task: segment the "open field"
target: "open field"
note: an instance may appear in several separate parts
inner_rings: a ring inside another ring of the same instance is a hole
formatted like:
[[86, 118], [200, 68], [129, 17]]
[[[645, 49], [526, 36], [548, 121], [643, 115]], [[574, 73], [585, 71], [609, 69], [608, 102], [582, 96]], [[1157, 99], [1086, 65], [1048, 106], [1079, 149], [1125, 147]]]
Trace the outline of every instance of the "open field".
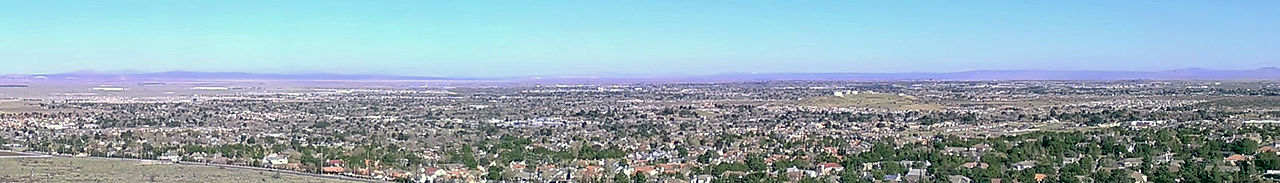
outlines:
[[48, 157], [46, 158], [0, 158], [0, 182], [345, 182], [339, 180], [308, 177], [281, 173], [233, 169], [227, 169], [215, 167], [193, 165], [169, 164], [159, 161], [148, 161], [90, 158]]
[[912, 96], [902, 96], [893, 94], [877, 93], [861, 93], [842, 96], [830, 96], [806, 99], [799, 102], [800, 105], [821, 107], [843, 107], [864, 108], [894, 110], [937, 110], [943, 108], [939, 105], [922, 103]]
[[1245, 97], [1236, 97], [1217, 99], [1202, 103], [1197, 104], [1196, 107], [1211, 108], [1229, 108], [1252, 109], [1280, 109], [1280, 97], [1270, 96], [1249, 96]]
[[7, 113], [30, 112], [43, 110], [40, 107], [32, 105], [26, 102], [17, 101], [9, 100], [0, 100], [0, 114]]

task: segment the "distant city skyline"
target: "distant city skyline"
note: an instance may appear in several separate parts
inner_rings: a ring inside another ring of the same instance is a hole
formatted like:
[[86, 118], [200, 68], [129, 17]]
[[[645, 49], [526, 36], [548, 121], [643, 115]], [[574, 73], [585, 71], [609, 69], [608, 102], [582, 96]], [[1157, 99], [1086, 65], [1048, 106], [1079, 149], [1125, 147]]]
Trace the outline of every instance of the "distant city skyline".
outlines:
[[700, 75], [730, 73], [865, 73], [952, 72], [978, 70], [1056, 70], [1155, 71], [1193, 68], [1244, 70], [1280, 66], [1280, 11], [1280, 1], [1068, 1], [1022, 2], [826, 1], [793, 2], [745, 1], [647, 1], [630, 3], [612, 2], [543, 1], [521, 2], [499, 1], [365, 1], [2, 1], [0, 11], [0, 74], [51, 74], [88, 70], [106, 72], [162, 72], [166, 71], [371, 74], [454, 77], [502, 77], [590, 75]]

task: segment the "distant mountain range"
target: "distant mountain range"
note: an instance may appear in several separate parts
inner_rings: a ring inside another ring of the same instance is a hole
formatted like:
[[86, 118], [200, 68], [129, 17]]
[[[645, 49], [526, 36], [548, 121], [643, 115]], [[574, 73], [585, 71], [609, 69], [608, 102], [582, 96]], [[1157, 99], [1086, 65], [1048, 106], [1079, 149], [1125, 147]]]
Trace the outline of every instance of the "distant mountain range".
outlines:
[[730, 74], [687, 76], [565, 76], [510, 78], [454, 78], [411, 76], [381, 75], [315, 74], [270, 74], [235, 72], [194, 72], [182, 71], [130, 74], [119, 74], [88, 72], [81, 72], [41, 75], [6, 75], [2, 77], [11, 80], [107, 81], [160, 81], [241, 80], [343, 80], [363, 81], [384, 80], [491, 80], [521, 82], [697, 82], [742, 81], [811, 80], [850, 80], [873, 81], [914, 80], [1135, 80], [1139, 79], [1156, 80], [1280, 80], [1280, 68], [1269, 67], [1253, 70], [1232, 70], [1186, 69], [1159, 71], [1063, 71], [1041, 70], [983, 70], [959, 72], [933, 73], [918, 72], [910, 73], [776, 73], [754, 74]]
[[1041, 70], [984, 70], [943, 73], [788, 73], [766, 74], [742, 74], [720, 75], [712, 77], [719, 79], [764, 80], [1135, 80], [1139, 79], [1160, 80], [1275, 80], [1280, 79], [1280, 68], [1272, 67], [1253, 70], [1221, 70], [1199, 69], [1185, 69], [1161, 71], [1063, 71]]
[[215, 80], [331, 80], [453, 80], [449, 78], [431, 77], [384, 75], [361, 75], [339, 74], [270, 74], [238, 72], [200, 72], [178, 71], [151, 73], [127, 74], [103, 73], [88, 71], [80, 71], [80, 72], [40, 75], [9, 75], [4, 78], [13, 79], [50, 80], [67, 81], [192, 81]]
[[682, 82], [757, 81], [808, 80], [846, 80], [869, 81], [934, 80], [962, 81], [985, 80], [1280, 80], [1280, 68], [1271, 67], [1252, 70], [1221, 70], [1199, 69], [1185, 69], [1161, 71], [1063, 71], [1041, 70], [984, 70], [957, 72], [933, 73], [924, 72], [902, 73], [773, 73], [751, 74], [729, 74], [694, 76], [668, 77], [544, 77], [530, 80], [551, 82], [614, 81], [657, 81]]

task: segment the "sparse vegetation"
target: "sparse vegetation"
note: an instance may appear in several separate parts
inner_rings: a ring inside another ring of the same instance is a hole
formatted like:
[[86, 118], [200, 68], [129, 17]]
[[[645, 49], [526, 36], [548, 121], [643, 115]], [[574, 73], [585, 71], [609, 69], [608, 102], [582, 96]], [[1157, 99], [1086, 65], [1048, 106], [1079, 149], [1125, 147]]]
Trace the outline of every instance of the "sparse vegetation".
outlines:
[[265, 174], [250, 170], [226, 169], [194, 165], [171, 164], [155, 161], [148, 162], [133, 160], [51, 157], [47, 158], [0, 158], [0, 182], [206, 182], [210, 181], [225, 182], [258, 182], [263, 179], [272, 182], [348, 182], [339, 180], [274, 173]]
[[800, 105], [822, 107], [839, 107], [879, 109], [896, 111], [907, 110], [936, 110], [941, 109], [941, 105], [925, 103], [912, 96], [899, 95], [883, 93], [860, 93], [858, 94], [852, 94], [841, 96], [825, 96], [805, 99], [799, 102]]

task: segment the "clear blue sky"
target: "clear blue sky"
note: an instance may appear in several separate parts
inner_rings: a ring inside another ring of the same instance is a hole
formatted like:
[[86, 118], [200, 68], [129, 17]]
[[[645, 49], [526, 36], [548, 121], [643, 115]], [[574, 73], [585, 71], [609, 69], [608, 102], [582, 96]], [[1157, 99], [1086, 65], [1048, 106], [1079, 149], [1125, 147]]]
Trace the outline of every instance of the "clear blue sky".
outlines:
[[1160, 70], [1186, 68], [1249, 69], [1280, 65], [1280, 1], [1115, 1], [682, 1], [327, 1], [315, 0], [293, 1], [254, 0], [242, 1], [98, 1], [2, 0], [0, 8], [0, 73], [53, 73], [83, 70], [112, 71], [231, 71], [289, 73], [375, 73], [434, 76], [504, 76], [626, 74], [711, 74], [733, 72], [940, 72], [991, 69], [1114, 70]]

